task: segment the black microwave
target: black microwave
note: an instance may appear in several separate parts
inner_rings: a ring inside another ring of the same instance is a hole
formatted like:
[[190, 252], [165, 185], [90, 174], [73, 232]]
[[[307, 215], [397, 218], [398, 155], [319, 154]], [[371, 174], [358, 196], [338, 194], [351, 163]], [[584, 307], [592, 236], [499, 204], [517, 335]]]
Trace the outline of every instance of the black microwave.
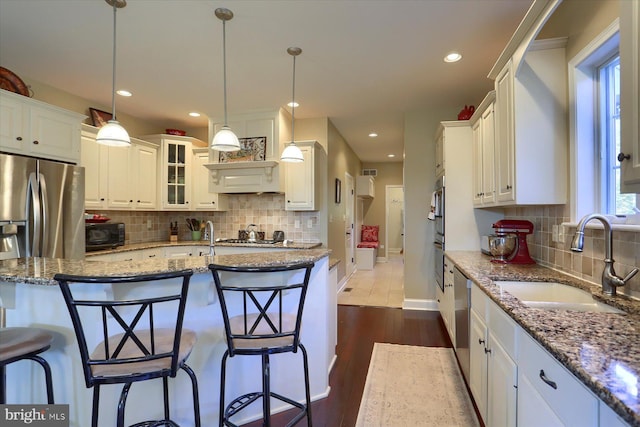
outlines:
[[125, 239], [125, 223], [87, 223], [85, 236], [86, 246], [86, 252], [91, 251], [109, 249], [124, 245]]

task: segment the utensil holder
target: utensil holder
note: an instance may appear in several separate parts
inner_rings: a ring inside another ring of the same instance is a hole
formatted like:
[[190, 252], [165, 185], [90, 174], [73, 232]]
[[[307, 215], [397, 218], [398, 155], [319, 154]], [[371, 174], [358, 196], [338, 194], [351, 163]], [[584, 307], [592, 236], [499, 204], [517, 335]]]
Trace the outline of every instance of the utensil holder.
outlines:
[[195, 231], [191, 231], [191, 236], [193, 241], [197, 241], [201, 240], [201, 231], [199, 230]]

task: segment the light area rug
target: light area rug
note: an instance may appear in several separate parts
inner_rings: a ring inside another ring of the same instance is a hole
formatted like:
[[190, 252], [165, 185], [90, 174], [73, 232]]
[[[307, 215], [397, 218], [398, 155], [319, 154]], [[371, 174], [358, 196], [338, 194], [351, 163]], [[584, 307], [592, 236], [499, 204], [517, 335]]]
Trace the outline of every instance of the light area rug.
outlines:
[[422, 347], [381, 343], [375, 343], [355, 427], [413, 427], [417, 426], [456, 427], [479, 426], [472, 403], [469, 397], [452, 349], [448, 348]]

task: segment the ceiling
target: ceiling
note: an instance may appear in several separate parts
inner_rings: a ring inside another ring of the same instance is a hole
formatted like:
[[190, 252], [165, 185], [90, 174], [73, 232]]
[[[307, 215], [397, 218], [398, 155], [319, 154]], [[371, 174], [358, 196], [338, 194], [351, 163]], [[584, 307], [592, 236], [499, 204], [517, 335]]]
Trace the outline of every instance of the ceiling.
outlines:
[[[445, 111], [456, 111], [468, 104], [478, 104], [493, 85], [487, 74], [529, 8], [533, 0], [308, 0], [286, 1], [256, 0], [230, 1], [194, 0], [128, 0], [127, 6], [117, 12], [117, 87], [133, 91], [132, 98], [117, 97], [117, 111], [170, 128], [207, 127], [207, 117], [223, 117], [222, 22], [213, 15], [216, 7], [227, 7], [235, 13], [227, 25], [228, 114], [279, 108], [290, 101], [292, 88], [292, 59], [285, 50], [296, 45], [304, 50], [296, 61], [296, 118], [328, 117], [363, 162], [396, 161], [402, 160], [404, 112], [441, 106]], [[0, 64], [25, 79], [33, 79], [102, 105], [111, 105], [113, 10], [102, 0], [0, 0]], [[453, 49], [463, 54], [461, 62], [446, 64], [442, 58]], [[187, 116], [190, 110], [204, 113], [199, 119]], [[368, 138], [370, 132], [378, 133], [378, 138]]]

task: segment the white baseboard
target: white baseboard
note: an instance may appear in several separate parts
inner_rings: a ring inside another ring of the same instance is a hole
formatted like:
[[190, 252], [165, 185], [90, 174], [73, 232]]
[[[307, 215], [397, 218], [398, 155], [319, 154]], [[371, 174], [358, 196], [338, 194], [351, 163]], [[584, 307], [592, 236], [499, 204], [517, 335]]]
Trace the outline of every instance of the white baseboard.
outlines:
[[434, 311], [438, 311], [438, 306], [436, 300], [417, 299], [404, 299], [402, 308], [408, 310], [413, 310]]
[[349, 278], [345, 275], [340, 281], [337, 286], [337, 293], [339, 293], [343, 290], [347, 283]]
[[334, 354], [331, 361], [329, 365], [328, 371], [328, 375], [330, 374], [337, 361], [337, 355]]

